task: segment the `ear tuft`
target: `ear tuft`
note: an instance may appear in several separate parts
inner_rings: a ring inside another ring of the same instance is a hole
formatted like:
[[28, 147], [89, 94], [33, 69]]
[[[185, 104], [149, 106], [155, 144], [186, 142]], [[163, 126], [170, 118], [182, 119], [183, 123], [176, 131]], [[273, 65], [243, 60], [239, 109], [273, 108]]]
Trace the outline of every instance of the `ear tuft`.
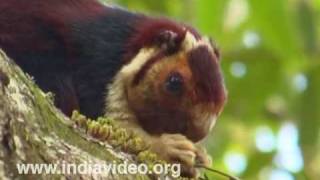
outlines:
[[176, 32], [169, 30], [165, 30], [159, 34], [156, 40], [160, 48], [172, 53], [176, 51], [179, 46], [179, 42], [178, 35]]

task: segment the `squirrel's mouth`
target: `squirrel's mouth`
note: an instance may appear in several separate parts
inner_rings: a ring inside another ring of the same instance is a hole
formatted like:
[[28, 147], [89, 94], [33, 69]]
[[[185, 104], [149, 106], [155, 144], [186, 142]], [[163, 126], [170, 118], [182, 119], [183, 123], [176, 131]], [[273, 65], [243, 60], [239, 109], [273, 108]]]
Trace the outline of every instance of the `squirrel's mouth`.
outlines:
[[215, 124], [217, 119], [217, 115], [215, 114], [210, 113], [210, 114], [203, 113], [199, 118], [199, 116], [191, 121], [189, 121], [187, 125], [187, 129], [184, 134], [185, 134], [187, 138], [194, 142], [196, 142], [200, 141], [206, 137], [210, 132], [212, 128]]

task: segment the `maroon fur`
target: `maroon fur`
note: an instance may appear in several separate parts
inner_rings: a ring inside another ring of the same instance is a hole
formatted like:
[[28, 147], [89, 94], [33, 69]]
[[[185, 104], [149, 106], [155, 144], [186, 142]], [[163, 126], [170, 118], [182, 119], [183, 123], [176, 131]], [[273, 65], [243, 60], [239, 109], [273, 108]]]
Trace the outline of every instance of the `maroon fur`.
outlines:
[[0, 0], [0, 21], [7, 23], [1, 23], [0, 31], [2, 40], [7, 43], [6, 46], [16, 50], [14, 53], [21, 53], [31, 50], [35, 52], [41, 51], [45, 51], [50, 48], [50, 42], [37, 34], [40, 25], [46, 26], [50, 26], [56, 30], [58, 38], [64, 43], [65, 47], [69, 47], [68, 39], [64, 36], [70, 31], [66, 28], [66, 24], [79, 21], [85, 21], [99, 16], [103, 11], [104, 6], [95, 0], [51, 0], [41, 1], [9, 0], [11, 1], [4, 0]]
[[184, 38], [186, 33], [186, 29], [183, 26], [166, 19], [159, 19], [146, 18], [146, 19], [141, 21], [136, 25], [137, 29], [136, 28], [137, 33], [135, 33], [139, 36], [134, 36], [128, 41], [127, 48], [129, 51], [125, 54], [124, 59], [128, 64], [139, 51], [141, 48], [145, 47], [149, 47], [153, 45], [158, 44], [159, 38], [164, 31], [171, 31], [177, 34], [177, 36], [175, 40], [177, 44], [180, 44]]
[[[75, 52], [74, 48], [71, 44], [70, 39], [72, 33], [69, 25], [73, 23], [91, 21], [101, 16], [106, 11], [106, 7], [96, 0], [32, 0], [28, 1], [22, 0], [0, 0], [0, 48], [4, 48], [8, 54], [14, 57], [25, 54], [37, 56], [42, 55], [56, 48], [58, 41], [60, 46], [65, 50], [65, 59], [69, 62], [74, 62], [75, 58]], [[52, 75], [46, 83], [47, 88], [43, 88], [46, 90], [50, 89], [52, 91], [56, 94], [56, 104], [66, 115], [71, 115], [72, 110], [79, 109], [79, 104], [75, 90], [73, 86], [72, 79], [68, 76], [56, 78]], [[16, 58], [23, 64], [32, 64], [31, 61], [23, 62], [27, 59]], [[50, 83], [56, 80], [57, 84], [54, 89]], [[56, 61], [64, 60], [60, 57], [52, 60]], [[37, 76], [36, 80], [37, 82], [42, 81]], [[63, 65], [67, 66], [68, 62]], [[61, 67], [63, 70], [65, 67]]]
[[218, 62], [218, 58], [213, 56], [206, 46], [201, 46], [196, 49], [192, 50], [189, 54], [189, 58], [188, 59], [191, 70], [196, 83], [196, 92], [198, 99], [198, 101], [203, 102], [209, 102], [207, 103], [214, 102], [216, 105], [216, 107], [222, 106], [225, 100], [225, 95], [223, 83], [223, 79], [221, 74]]

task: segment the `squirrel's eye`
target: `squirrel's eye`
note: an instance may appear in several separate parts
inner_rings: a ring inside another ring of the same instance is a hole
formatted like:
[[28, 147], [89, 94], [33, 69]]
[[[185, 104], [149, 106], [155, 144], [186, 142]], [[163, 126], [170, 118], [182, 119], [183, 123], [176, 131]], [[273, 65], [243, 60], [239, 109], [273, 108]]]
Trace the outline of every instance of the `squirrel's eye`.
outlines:
[[165, 83], [165, 87], [168, 92], [175, 95], [180, 95], [182, 93], [183, 87], [183, 78], [180, 74], [175, 72], [175, 73], [170, 74], [167, 79]]

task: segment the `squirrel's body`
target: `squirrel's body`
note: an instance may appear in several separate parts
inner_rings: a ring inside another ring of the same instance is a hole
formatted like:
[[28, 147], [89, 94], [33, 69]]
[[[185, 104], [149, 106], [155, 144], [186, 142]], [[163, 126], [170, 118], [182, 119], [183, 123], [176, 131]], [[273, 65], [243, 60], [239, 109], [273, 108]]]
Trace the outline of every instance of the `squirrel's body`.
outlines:
[[[170, 161], [180, 161], [189, 167], [188, 158], [184, 157], [185, 150], [193, 152], [198, 156], [190, 140], [197, 142], [207, 135], [223, 107], [226, 96], [219, 64], [219, 53], [209, 40], [200, 36], [194, 29], [186, 25], [174, 22], [164, 18], [156, 18], [129, 12], [123, 9], [105, 6], [94, 0], [32, 0], [28, 1], [20, 0], [0, 0], [0, 47], [26, 72], [33, 76], [37, 84], [46, 92], [50, 91], [55, 94], [55, 103], [65, 114], [70, 115], [75, 108], [90, 118], [107, 115], [123, 121], [130, 127], [148, 136], [152, 145], [166, 159]], [[177, 139], [177, 145], [168, 145], [169, 149], [162, 146], [168, 142], [168, 139]], [[191, 170], [185, 169], [187, 173], [192, 174]]]
[[[127, 11], [116, 8], [106, 7], [101, 7], [91, 13], [81, 14], [86, 9], [90, 10], [91, 6], [98, 6], [98, 4], [93, 4], [87, 8], [85, 3], [80, 7], [70, 7], [69, 11], [79, 11], [68, 17], [64, 17], [65, 12], [61, 9], [55, 9], [64, 6], [72, 6], [71, 1], [44, 4], [47, 2], [39, 3], [39, 7], [32, 7], [32, 1], [16, 1], [15, 3], [7, 2], [9, 7], [5, 6], [6, 2], [1, 2], [0, 8], [4, 14], [0, 14], [1, 18], [6, 19], [6, 21], [0, 21], [0, 45], [22, 68], [24, 70], [34, 77], [39, 86], [46, 91], [51, 91], [55, 93], [57, 106], [61, 109], [68, 115], [71, 115], [73, 109], [78, 109], [84, 114], [91, 118], [103, 115], [104, 111], [106, 85], [110, 83], [112, 79], [123, 64], [122, 60], [126, 51], [126, 44], [131, 33], [134, 33], [135, 19], [143, 17], [140, 15], [134, 14]], [[26, 5], [10, 7], [9, 5], [13, 5], [23, 3]], [[53, 15], [49, 18], [50, 12], [51, 10]], [[60, 3], [60, 6], [55, 6]]]

